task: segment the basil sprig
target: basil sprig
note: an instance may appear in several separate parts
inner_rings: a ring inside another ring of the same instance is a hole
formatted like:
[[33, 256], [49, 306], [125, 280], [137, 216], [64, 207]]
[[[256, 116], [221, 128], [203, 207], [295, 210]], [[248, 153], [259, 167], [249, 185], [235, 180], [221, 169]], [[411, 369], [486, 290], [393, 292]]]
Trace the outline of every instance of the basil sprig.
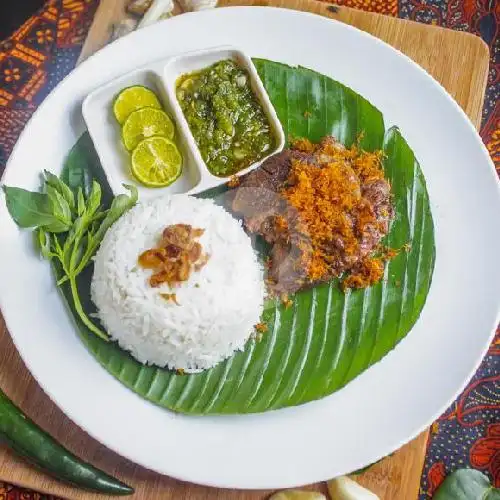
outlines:
[[15, 187], [3, 186], [9, 213], [15, 222], [22, 228], [35, 228], [38, 243], [42, 256], [48, 260], [57, 259], [64, 272], [63, 278], [58, 281], [58, 285], [68, 282], [70, 287], [75, 309], [83, 322], [92, 332], [103, 339], [108, 340], [107, 334], [94, 324], [84, 311], [79, 297], [76, 278], [86, 267], [97, 250], [106, 232], [117, 219], [137, 202], [138, 192], [134, 186], [124, 185], [131, 195], [121, 194], [114, 198], [109, 209], [104, 210], [101, 205], [102, 190], [100, 184], [94, 180], [89, 195], [85, 196], [81, 188], [74, 194], [70, 187], [52, 173], [44, 171], [43, 192], [33, 192]]

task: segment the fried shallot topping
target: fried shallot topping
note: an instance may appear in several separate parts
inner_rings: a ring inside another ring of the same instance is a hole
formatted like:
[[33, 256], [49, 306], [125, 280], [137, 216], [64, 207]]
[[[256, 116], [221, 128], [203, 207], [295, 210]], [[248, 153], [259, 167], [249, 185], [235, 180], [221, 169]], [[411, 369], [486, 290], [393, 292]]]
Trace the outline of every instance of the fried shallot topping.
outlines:
[[266, 323], [260, 322], [255, 325], [255, 330], [260, 333], [264, 333], [268, 331], [268, 327]]
[[227, 186], [230, 188], [235, 188], [239, 186], [241, 182], [239, 177], [235, 175], [231, 176], [227, 183]]
[[160, 296], [166, 300], [168, 302], [172, 302], [176, 304], [176, 305], [180, 305], [178, 301], [177, 302], [177, 297], [175, 293], [161, 293]]
[[[187, 224], [177, 224], [168, 226], [163, 230], [161, 239], [157, 248], [148, 249], [139, 256], [138, 262], [141, 267], [154, 271], [149, 280], [150, 286], [154, 288], [167, 284], [171, 287], [187, 280], [193, 271], [199, 271], [208, 262], [209, 256], [203, 252], [202, 245], [196, 240], [204, 234], [204, 229], [195, 228]], [[166, 300], [171, 301], [178, 304], [175, 294], [164, 294]]]

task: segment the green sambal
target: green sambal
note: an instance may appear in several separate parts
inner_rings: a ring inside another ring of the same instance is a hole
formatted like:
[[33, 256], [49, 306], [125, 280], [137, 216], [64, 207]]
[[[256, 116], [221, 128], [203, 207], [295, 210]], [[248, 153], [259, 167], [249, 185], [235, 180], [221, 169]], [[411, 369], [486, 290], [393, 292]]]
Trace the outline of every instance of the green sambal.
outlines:
[[275, 138], [268, 119], [262, 107], [252, 90], [248, 73], [232, 60], [222, 60], [203, 70], [182, 76], [178, 79], [176, 91], [178, 100], [203, 158], [210, 172], [217, 176], [226, 177], [234, 174], [269, 154], [275, 146]]

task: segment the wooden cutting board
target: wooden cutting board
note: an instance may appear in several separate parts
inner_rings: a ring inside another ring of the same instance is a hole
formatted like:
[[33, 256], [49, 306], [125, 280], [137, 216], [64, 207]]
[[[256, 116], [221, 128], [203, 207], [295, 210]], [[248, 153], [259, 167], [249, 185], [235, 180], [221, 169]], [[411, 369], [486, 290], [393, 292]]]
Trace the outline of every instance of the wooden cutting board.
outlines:
[[[317, 13], [353, 25], [382, 39], [406, 54], [422, 66], [441, 83], [463, 108], [475, 125], [479, 128], [488, 71], [489, 55], [487, 46], [478, 38], [472, 35], [419, 24], [311, 0], [222, 0], [222, 5], [270, 5]], [[81, 457], [136, 487], [136, 495], [128, 498], [154, 500], [265, 500], [271, 492], [262, 492], [218, 490], [180, 482], [148, 471], [123, 459], [99, 444], [69, 420], [47, 397], [25, 367], [13, 345], [0, 315], [0, 388], [34, 420], [63, 444]], [[414, 440], [357, 478], [360, 482], [378, 494], [382, 500], [413, 500], [417, 498], [428, 432], [424, 432]], [[103, 499], [107, 496], [87, 493], [64, 485], [35, 470], [5, 449], [0, 448], [0, 479], [40, 491], [71, 499]], [[123, 18], [126, 0], [102, 0], [82, 52], [81, 60], [108, 43], [112, 24]], [[309, 488], [324, 490], [324, 485], [314, 485]]]

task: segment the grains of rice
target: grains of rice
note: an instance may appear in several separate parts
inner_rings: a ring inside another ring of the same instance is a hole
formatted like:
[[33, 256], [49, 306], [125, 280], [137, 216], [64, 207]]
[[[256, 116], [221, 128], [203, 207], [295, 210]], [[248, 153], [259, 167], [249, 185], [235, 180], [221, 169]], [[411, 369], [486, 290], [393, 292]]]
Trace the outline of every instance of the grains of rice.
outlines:
[[[236, 351], [243, 349], [262, 313], [265, 291], [262, 268], [257, 259], [249, 238], [238, 221], [222, 208], [209, 201], [182, 195], [155, 198], [140, 203], [120, 218], [108, 231], [96, 256], [91, 289], [92, 299], [97, 307], [99, 317], [111, 337], [141, 362], [191, 372], [209, 368], [230, 356]], [[139, 255], [145, 250], [156, 246], [164, 227], [179, 223], [189, 224], [206, 230], [199, 240], [205, 253], [210, 255], [208, 262], [200, 271], [192, 273], [187, 281], [173, 288], [165, 284], [158, 288], [152, 288], [148, 281], [152, 271], [141, 268], [137, 261]], [[173, 293], [177, 302], [165, 299], [163, 295]]]

